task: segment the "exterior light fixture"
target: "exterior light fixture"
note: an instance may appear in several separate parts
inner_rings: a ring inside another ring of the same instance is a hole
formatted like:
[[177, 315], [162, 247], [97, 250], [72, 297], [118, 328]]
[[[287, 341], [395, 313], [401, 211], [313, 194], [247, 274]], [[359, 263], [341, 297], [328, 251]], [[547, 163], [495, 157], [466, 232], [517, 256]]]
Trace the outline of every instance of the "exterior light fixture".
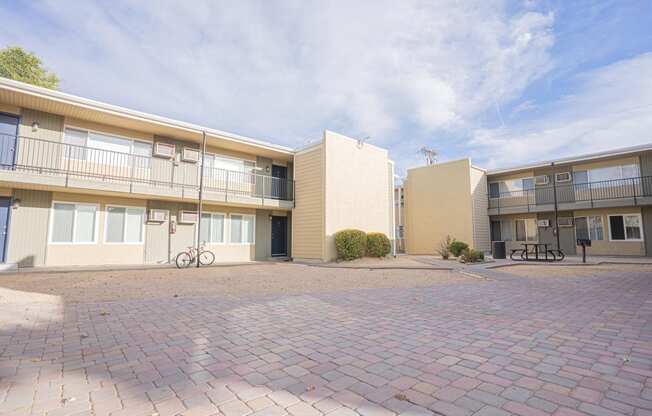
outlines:
[[17, 209], [19, 208], [22, 201], [18, 198], [14, 198], [11, 205], [12, 207], [12, 209]]
[[39, 129], [39, 125], [38, 121], [35, 121], [31, 124], [32, 132], [37, 132]]

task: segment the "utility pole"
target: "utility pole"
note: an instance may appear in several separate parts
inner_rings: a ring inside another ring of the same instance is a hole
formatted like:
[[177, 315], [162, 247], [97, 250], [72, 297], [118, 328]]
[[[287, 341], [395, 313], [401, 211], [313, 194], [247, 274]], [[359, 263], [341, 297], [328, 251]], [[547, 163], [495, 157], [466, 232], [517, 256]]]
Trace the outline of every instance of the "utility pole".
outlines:
[[560, 250], [560, 240], [558, 220], [558, 205], [557, 194], [556, 181], [555, 168], [554, 170], [555, 163], [551, 161], [551, 166], [553, 167], [552, 172], [553, 191], [554, 205], [555, 222], [554, 227], [554, 232], [556, 236], [557, 250]]
[[202, 131], [202, 139], [201, 160], [200, 173], [199, 177], [198, 208], [198, 218], [197, 222], [198, 226], [197, 231], [197, 252], [196, 267], [199, 268], [200, 266], [201, 227], [201, 223], [203, 202], [203, 186], [204, 170], [206, 143], [206, 135], [205, 131]]

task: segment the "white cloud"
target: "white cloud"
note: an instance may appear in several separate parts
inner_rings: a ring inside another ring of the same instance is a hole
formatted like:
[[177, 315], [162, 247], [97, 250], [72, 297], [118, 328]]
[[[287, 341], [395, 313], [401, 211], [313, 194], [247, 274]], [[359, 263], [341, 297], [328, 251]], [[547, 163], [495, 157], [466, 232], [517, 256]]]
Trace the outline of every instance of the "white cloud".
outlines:
[[532, 11], [529, 6], [512, 15], [502, 0], [453, 1], [324, 1], [285, 2], [245, 1], [235, 2], [195, 1], [191, 4], [176, 1], [134, 2], [123, 0], [106, 3], [48, 0], [31, 4], [33, 12], [54, 23], [26, 31], [34, 22], [18, 11], [0, 27], [0, 43], [19, 43], [37, 52], [63, 78], [62, 87], [69, 92], [290, 145], [299, 145], [326, 127], [354, 136], [371, 135], [375, 144], [397, 148], [401, 142], [411, 146], [405, 153], [417, 151], [406, 137], [406, 127], [436, 136], [440, 130], [469, 129], [479, 115], [519, 96], [529, 84], [553, 68], [549, 52], [554, 40], [552, 29], [555, 16]]
[[630, 59], [623, 60], [578, 76], [578, 86], [569, 94], [549, 106], [536, 120], [523, 122], [504, 128], [476, 130], [471, 144], [474, 148], [474, 153], [489, 167], [503, 167], [533, 160], [553, 159], [561, 156], [594, 152], [652, 142], [652, 79], [648, 76], [652, 71], [652, 53], [645, 53]]

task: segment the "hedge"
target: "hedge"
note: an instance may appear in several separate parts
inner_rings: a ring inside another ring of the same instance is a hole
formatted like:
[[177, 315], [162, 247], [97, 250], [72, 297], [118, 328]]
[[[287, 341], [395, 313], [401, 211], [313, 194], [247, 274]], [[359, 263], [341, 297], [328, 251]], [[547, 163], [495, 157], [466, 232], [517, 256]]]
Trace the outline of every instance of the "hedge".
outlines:
[[367, 234], [367, 255], [371, 257], [379, 257], [379, 258], [387, 256], [391, 251], [391, 243], [389, 239], [385, 234], [377, 232], [372, 232]]
[[345, 229], [335, 233], [335, 242], [337, 255], [338, 259], [345, 260], [352, 260], [363, 257], [365, 255], [367, 243], [367, 236], [364, 231], [353, 229]]

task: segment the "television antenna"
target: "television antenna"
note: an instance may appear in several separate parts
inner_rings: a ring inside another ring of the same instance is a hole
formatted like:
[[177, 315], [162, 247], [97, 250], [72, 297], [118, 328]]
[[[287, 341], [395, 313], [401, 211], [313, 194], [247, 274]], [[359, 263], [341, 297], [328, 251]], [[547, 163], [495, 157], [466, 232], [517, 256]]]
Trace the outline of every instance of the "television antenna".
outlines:
[[436, 163], [438, 154], [435, 150], [428, 148], [424, 146], [420, 149], [420, 153], [423, 154], [426, 160], [426, 164], [429, 165]]
[[357, 139], [357, 146], [358, 148], [362, 148], [365, 142], [369, 140], [370, 140], [370, 136], [366, 136], [360, 139]]

